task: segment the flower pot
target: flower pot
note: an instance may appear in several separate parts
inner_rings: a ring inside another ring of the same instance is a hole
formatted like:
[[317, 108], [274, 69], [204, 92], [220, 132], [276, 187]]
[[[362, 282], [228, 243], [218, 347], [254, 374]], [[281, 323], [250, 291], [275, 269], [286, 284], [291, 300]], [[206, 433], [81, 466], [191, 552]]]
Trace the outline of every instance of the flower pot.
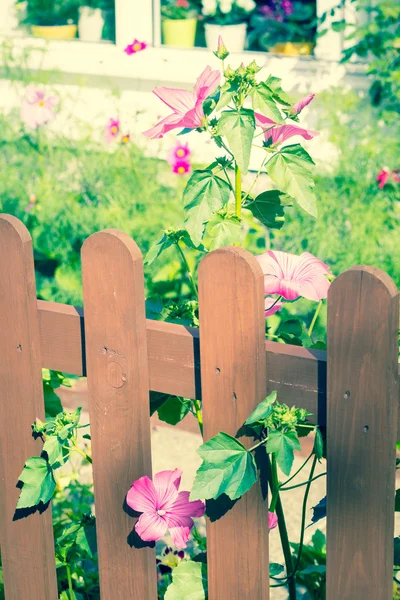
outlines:
[[162, 20], [163, 40], [165, 45], [179, 47], [193, 47], [194, 45], [197, 25], [197, 18], [191, 18], [187, 19], [179, 19], [175, 20], [169, 19]]
[[102, 12], [100, 8], [93, 8], [86, 6], [81, 6], [79, 9], [79, 14], [78, 29], [79, 37], [82, 41], [97, 42], [102, 39], [102, 33], [104, 25], [104, 20]]
[[34, 37], [38, 37], [48, 39], [58, 39], [62, 40], [71, 39], [75, 38], [77, 30], [77, 26], [74, 24], [68, 24], [70, 25], [50, 26], [46, 26], [32, 25], [31, 30]]
[[282, 43], [277, 43], [268, 50], [273, 53], [277, 53], [292, 56], [307, 55], [311, 55], [315, 45], [313, 42], [286, 42]]
[[206, 45], [209, 50], [216, 51], [218, 44], [218, 38], [221, 34], [225, 45], [229, 52], [243, 52], [245, 45], [247, 28], [247, 24], [243, 23], [232, 25], [221, 25], [206, 23], [205, 28]]

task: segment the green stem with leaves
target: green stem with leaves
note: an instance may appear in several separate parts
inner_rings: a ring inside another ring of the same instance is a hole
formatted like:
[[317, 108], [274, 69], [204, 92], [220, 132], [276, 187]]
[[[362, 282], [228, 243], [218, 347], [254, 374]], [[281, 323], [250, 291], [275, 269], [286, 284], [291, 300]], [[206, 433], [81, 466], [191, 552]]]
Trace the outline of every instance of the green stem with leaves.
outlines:
[[196, 416], [199, 426], [200, 432], [203, 438], [203, 421], [201, 409], [201, 405], [200, 401], [197, 400], [193, 400], [193, 404], [195, 411]]
[[320, 300], [319, 302], [316, 310], [309, 328], [308, 331], [308, 336], [310, 337], [315, 325], [319, 315], [320, 311], [322, 307], [323, 300]]
[[197, 301], [198, 299], [198, 292], [196, 283], [194, 279], [193, 274], [190, 267], [186, 257], [180, 245], [179, 246], [179, 242], [174, 242], [181, 260], [182, 265], [184, 268], [187, 274], [190, 281], [193, 293], [196, 299]]
[[73, 589], [72, 581], [71, 570], [69, 564], [66, 564], [65, 567], [66, 567], [66, 571], [68, 583], [68, 588], [70, 600], [74, 600], [75, 596]]
[[302, 517], [301, 526], [300, 539], [297, 558], [295, 566], [293, 572], [293, 579], [299, 567], [304, 543], [305, 524], [307, 504], [309, 493], [315, 470], [318, 459], [315, 454], [310, 471], [309, 479], [307, 485], [304, 496], [302, 510]]
[[236, 162], [235, 165], [235, 213], [236, 217], [240, 219], [241, 215], [242, 196], [241, 181], [241, 173], [240, 169], [237, 164]]

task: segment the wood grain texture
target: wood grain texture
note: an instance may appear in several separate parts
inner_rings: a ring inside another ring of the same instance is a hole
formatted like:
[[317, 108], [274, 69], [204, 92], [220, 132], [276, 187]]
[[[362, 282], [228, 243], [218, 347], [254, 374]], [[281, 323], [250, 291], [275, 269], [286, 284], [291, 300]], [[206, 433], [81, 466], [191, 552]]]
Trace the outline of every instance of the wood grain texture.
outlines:
[[394, 522], [395, 455], [398, 403], [398, 354], [397, 334], [399, 323], [399, 297], [395, 285], [386, 274], [372, 267], [356, 267], [345, 272], [332, 283], [328, 299], [328, 455], [327, 580], [327, 600], [392, 600], [392, 577]]
[[20, 474], [27, 458], [41, 453], [42, 442], [31, 437], [31, 426], [36, 417], [44, 418], [44, 407], [42, 383], [39, 329], [37, 320], [35, 279], [31, 237], [22, 223], [12, 216], [2, 215], [0, 219], [0, 444], [0, 540], [6, 600], [54, 600], [58, 597], [57, 590], [51, 507], [41, 514], [37, 512], [25, 519], [13, 520], [19, 492], [16, 486]]
[[[205, 439], [209, 439], [221, 430], [234, 436], [254, 408], [266, 395], [266, 368], [264, 334], [265, 330], [263, 276], [258, 263], [248, 252], [238, 248], [224, 248], [212, 252], [202, 260], [199, 270], [199, 295], [201, 371], [204, 427]], [[216, 521], [207, 520], [207, 543], [209, 590], [209, 600], [269, 600], [268, 539], [268, 506], [257, 484], [221, 518]]]
[[138, 540], [131, 532], [136, 521], [124, 505], [127, 492], [133, 481], [144, 475], [151, 476], [151, 455], [148, 376], [143, 267], [140, 251], [132, 239], [117, 230], [109, 230], [92, 235], [83, 245], [82, 256], [84, 302], [86, 310], [85, 325], [89, 406], [92, 442], [95, 501], [99, 555], [101, 600], [153, 600], [157, 598], [156, 585], [155, 548], [136, 548]]

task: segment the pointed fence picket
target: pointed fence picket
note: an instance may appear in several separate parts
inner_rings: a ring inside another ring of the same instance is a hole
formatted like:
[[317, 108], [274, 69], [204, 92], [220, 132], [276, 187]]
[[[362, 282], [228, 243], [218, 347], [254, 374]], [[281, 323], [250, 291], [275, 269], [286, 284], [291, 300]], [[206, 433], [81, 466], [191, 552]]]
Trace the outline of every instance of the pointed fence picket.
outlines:
[[[27, 457], [40, 453], [41, 442], [30, 437], [30, 424], [44, 413], [40, 367], [88, 376], [101, 596], [101, 600], [156, 600], [155, 550], [150, 547], [142, 548], [132, 532], [135, 518], [125, 504], [125, 494], [133, 480], [152, 471], [148, 390], [179, 395], [203, 401], [205, 439], [222, 430], [234, 435], [259, 401], [274, 389], [282, 401], [309, 409], [318, 424], [327, 425], [328, 465], [327, 600], [390, 600], [392, 592], [393, 523], [395, 472], [395, 446], [398, 430], [398, 353], [399, 295], [388, 275], [370, 267], [354, 267], [333, 282], [328, 299], [328, 353], [264, 341], [263, 276], [255, 258], [239, 248], [225, 248], [210, 253], [201, 263], [199, 271], [200, 330], [145, 319], [143, 267], [140, 251], [128, 236], [112, 229], [92, 235], [84, 244], [82, 252], [84, 311], [66, 305], [36, 300], [31, 237], [23, 224], [13, 217], [1, 215], [0, 228], [0, 541], [6, 600], [56, 600], [57, 592], [50, 509], [24, 518], [14, 510], [18, 496], [17, 480]], [[208, 546], [209, 600], [269, 600], [267, 506], [266, 492], [255, 487], [217, 521], [213, 514], [222, 507], [210, 506], [207, 524]]]

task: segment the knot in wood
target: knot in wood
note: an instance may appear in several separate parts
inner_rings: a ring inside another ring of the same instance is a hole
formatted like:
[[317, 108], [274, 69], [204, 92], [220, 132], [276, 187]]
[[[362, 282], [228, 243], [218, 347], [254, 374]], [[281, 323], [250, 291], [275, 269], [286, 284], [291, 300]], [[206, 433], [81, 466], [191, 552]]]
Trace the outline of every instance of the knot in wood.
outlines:
[[107, 380], [110, 385], [114, 388], [121, 388], [125, 384], [126, 380], [126, 375], [122, 367], [118, 362], [114, 361], [110, 361], [107, 366]]

